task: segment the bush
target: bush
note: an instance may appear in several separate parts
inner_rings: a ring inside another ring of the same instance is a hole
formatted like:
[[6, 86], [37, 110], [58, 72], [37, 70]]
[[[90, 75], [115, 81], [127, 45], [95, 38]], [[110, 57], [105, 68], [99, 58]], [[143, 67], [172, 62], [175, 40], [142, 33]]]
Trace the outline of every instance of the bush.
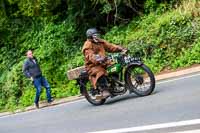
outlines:
[[[35, 22], [37, 26], [33, 25], [30, 30], [27, 30], [21, 37], [17, 39], [16, 43], [19, 44], [17, 54], [12, 51], [11, 55], [16, 54], [15, 63], [8, 68], [4, 67], [11, 63], [9, 61], [10, 55], [5, 51], [8, 51], [7, 48], [0, 50], [5, 54], [1, 54], [2, 58], [5, 62], [1, 65], [3, 73], [0, 79], [2, 93], [1, 94], [0, 102], [1, 108], [12, 109], [19, 106], [28, 106], [32, 104], [34, 100], [35, 94], [35, 90], [31, 81], [25, 78], [22, 72], [22, 68], [25, 58], [24, 56], [26, 51], [30, 49], [34, 50], [34, 54], [37, 58], [39, 62], [44, 75], [49, 82], [52, 88], [52, 95], [56, 98], [64, 97], [77, 94], [78, 91], [73, 82], [67, 81], [66, 70], [69, 68], [68, 64], [72, 64], [70, 67], [74, 67], [78, 66], [83, 63], [82, 55], [80, 57], [80, 46], [79, 42], [74, 42], [74, 36], [76, 36], [76, 32], [73, 26], [69, 21], [67, 22], [65, 21], [61, 23], [57, 24], [50, 22], [46, 24], [46, 20], [42, 21], [38, 20]], [[41, 100], [46, 100], [46, 92], [42, 90]], [[8, 58], [8, 60], [5, 59]]]
[[[118, 27], [114, 27], [110, 32], [106, 34], [105, 38], [110, 40], [112, 42], [118, 42], [123, 43], [124, 46], [128, 47], [134, 56], [138, 55], [142, 56], [146, 64], [150, 66], [154, 72], [159, 72], [165, 68], [176, 68], [179, 66], [187, 66], [189, 62], [190, 65], [199, 62], [198, 53], [198, 43], [195, 41], [200, 37], [199, 30], [200, 30], [199, 19], [193, 16], [192, 13], [195, 11], [184, 13], [180, 12], [179, 8], [176, 10], [168, 11], [163, 14], [150, 13], [150, 14], [139, 19], [135, 20], [127, 26]], [[188, 57], [184, 57], [189, 61], [183, 61], [183, 55]], [[190, 50], [190, 54], [188, 53]], [[182, 63], [182, 65], [179, 64]]]
[[[4, 110], [9, 109], [14, 110], [21, 106], [25, 107], [32, 104], [35, 96], [35, 90], [30, 80], [26, 79], [22, 73], [22, 66], [25, 59], [24, 55], [27, 50], [32, 49], [39, 61], [44, 75], [50, 83], [52, 90], [52, 96], [56, 98], [65, 97], [78, 94], [79, 90], [75, 81], [68, 81], [66, 75], [66, 70], [83, 65], [84, 62], [82, 53], [80, 52], [85, 38], [85, 30], [92, 25], [99, 26], [100, 29], [106, 29], [110, 31], [103, 37], [107, 40], [116, 44], [119, 44], [130, 49], [133, 56], [141, 56], [146, 64], [155, 72], [159, 72], [166, 68], [175, 68], [187, 66], [200, 62], [199, 54], [200, 42], [200, 18], [200, 3], [195, 0], [171, 0], [159, 2], [155, 0], [137, 1], [129, 1], [129, 4], [124, 1], [120, 1], [117, 3], [109, 3], [105, 1], [100, 1], [92, 0], [97, 9], [90, 6], [91, 1], [83, 1], [79, 3], [75, 1], [66, 2], [61, 0], [57, 0], [53, 7], [52, 0], [46, 0], [42, 3], [35, 3], [37, 7], [32, 6], [31, 1], [23, 2], [14, 0], [4, 1], [0, 5], [0, 47], [0, 63], [0, 110]], [[41, 100], [46, 100], [45, 88], [42, 90]], [[131, 23], [128, 19], [132, 19]], [[1, 7], [6, 5], [6, 8]], [[91, 22], [91, 17], [94, 18]], [[118, 24], [113, 26], [113, 23]]]

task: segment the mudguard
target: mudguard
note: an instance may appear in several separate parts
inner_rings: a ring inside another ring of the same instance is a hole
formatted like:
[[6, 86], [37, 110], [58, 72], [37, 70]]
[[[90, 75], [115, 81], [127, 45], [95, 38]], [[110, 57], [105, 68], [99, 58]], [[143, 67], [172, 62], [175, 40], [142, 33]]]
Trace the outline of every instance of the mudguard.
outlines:
[[125, 82], [126, 83], [127, 83], [126, 79], [129, 67], [130, 68], [131, 67], [138, 66], [142, 66], [143, 64], [143, 62], [133, 62], [129, 64], [128, 64], [125, 70], [124, 76]]
[[86, 84], [89, 80], [89, 76], [87, 72], [88, 71], [82, 71], [78, 79], [77, 80], [77, 84], [78, 84], [80, 88], [80, 92], [83, 96], [85, 93], [86, 89], [85, 85], [86, 87]]
[[129, 64], [128, 64], [126, 68], [125, 73], [125, 75], [129, 67], [136, 66], [142, 66], [143, 64], [143, 62], [133, 62]]

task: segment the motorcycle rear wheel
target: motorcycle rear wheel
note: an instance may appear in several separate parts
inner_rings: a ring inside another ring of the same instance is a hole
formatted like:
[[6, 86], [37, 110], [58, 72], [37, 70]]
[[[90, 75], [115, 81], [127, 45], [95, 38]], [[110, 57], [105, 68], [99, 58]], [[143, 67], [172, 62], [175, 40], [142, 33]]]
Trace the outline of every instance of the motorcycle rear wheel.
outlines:
[[104, 104], [106, 100], [107, 99], [96, 99], [95, 94], [92, 94], [92, 91], [96, 91], [92, 88], [91, 82], [90, 84], [90, 81], [88, 81], [85, 86], [86, 91], [85, 92], [85, 97], [87, 101], [93, 105], [97, 106], [100, 105]]

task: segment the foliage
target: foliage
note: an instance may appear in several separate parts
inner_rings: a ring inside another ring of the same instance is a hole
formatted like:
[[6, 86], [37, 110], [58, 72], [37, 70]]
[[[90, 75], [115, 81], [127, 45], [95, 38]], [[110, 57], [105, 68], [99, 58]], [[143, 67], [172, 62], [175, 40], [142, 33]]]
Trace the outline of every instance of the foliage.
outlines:
[[[186, 3], [193, 6], [190, 10], [182, 5], [177, 9], [172, 11], [168, 11], [163, 14], [157, 14], [157, 12], [153, 12], [147, 15], [137, 19], [134, 19], [128, 26], [114, 27], [110, 32], [106, 34], [105, 38], [110, 40], [111, 42], [115, 42], [123, 44], [130, 49], [134, 56], [142, 56], [145, 62], [151, 67], [154, 72], [158, 72], [163, 69], [168, 68], [168, 69], [173, 68], [182, 67], [188, 64], [190, 65], [199, 62], [198, 53], [198, 44], [197, 38], [199, 38], [199, 32], [200, 26], [198, 17], [193, 15], [199, 13], [199, 6], [196, 2], [196, 4]], [[193, 58], [190, 58], [190, 53], [186, 54], [189, 50], [194, 47], [196, 49], [191, 51], [194, 54], [191, 54]], [[184, 58], [189, 60], [187, 62], [183, 62], [183, 55], [188, 57]], [[182, 62], [182, 65], [179, 63]]]
[[[33, 102], [35, 94], [35, 90], [30, 80], [25, 78], [22, 72], [22, 66], [26, 57], [25, 52], [30, 49], [32, 49], [40, 64], [44, 75], [48, 80], [52, 89], [52, 94], [54, 98], [60, 98], [78, 94], [79, 90], [76, 81], [68, 81], [66, 75], [66, 71], [84, 64], [83, 56], [81, 50], [85, 37], [85, 32], [88, 27], [97, 27], [103, 34], [107, 32], [104, 38], [114, 43], [122, 45], [129, 48], [134, 56], [142, 56], [146, 64], [150, 66], [154, 72], [158, 72], [166, 68], [171, 68], [175, 69], [197, 63], [199, 63], [200, 32], [200, 3], [195, 0], [178, 0], [166, 0], [162, 1], [156, 0], [114, 0], [110, 1], [104, 0], [86, 0], [82, 1], [78, 0], [26, 0], [22, 1], [18, 0], [0, 0], [0, 65], [0, 110], [13, 110], [31, 105]], [[45, 88], [41, 95], [41, 100], [46, 100]]]
[[183, 51], [181, 55], [178, 57], [176, 59], [172, 65], [172, 68], [175, 69], [181, 67], [189, 66], [193, 64], [200, 64], [200, 40], [198, 40], [193, 46], [187, 49], [183, 49], [182, 51]]

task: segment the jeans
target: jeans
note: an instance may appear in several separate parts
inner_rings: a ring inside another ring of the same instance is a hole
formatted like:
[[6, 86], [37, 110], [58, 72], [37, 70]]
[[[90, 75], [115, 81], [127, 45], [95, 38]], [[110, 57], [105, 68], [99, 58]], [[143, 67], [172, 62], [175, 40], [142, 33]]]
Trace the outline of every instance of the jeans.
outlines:
[[38, 104], [39, 100], [42, 87], [43, 85], [46, 89], [46, 94], [48, 103], [49, 101], [50, 103], [52, 99], [51, 94], [50, 86], [48, 82], [45, 77], [41, 76], [36, 78], [35, 78], [33, 82], [34, 85], [36, 90], [35, 103]]

